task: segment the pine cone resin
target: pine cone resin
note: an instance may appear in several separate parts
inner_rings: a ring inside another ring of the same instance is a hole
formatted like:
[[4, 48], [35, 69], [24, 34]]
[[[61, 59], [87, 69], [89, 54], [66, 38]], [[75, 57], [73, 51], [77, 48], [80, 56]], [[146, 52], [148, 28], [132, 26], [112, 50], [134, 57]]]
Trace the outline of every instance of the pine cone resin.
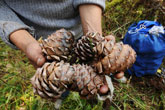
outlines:
[[[112, 99], [113, 91], [113, 86], [111, 80], [108, 76], [98, 75], [94, 72], [94, 71], [90, 66], [77, 64], [71, 65], [69, 63], [65, 63], [63, 61], [59, 62], [45, 63], [42, 68], [38, 68], [36, 73], [31, 80], [34, 90], [34, 92], [44, 98], [53, 99], [55, 99], [60, 98], [61, 94], [66, 90], [70, 90], [79, 92], [80, 96], [84, 97], [88, 99], [93, 98], [97, 96], [100, 100], [104, 100], [108, 98], [111, 99]], [[108, 90], [107, 94], [100, 94], [99, 89], [104, 85], [108, 85]], [[108, 80], [109, 82], [106, 81]]]

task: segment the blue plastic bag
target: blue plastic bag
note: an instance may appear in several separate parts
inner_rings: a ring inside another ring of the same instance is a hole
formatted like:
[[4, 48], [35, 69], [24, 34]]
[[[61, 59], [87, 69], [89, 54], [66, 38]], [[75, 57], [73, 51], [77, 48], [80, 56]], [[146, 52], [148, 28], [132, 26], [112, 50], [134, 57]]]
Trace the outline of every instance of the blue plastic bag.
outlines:
[[134, 65], [129, 69], [128, 68], [128, 73], [132, 75], [133, 74], [134, 74], [139, 77], [146, 75], [151, 75], [155, 74], [157, 70], [160, 66], [165, 55], [165, 30], [161, 24], [157, 22], [153, 21], [142, 20], [137, 23], [132, 24], [129, 28], [128, 31], [125, 36], [123, 42], [125, 43], [123, 44], [128, 44], [132, 46], [132, 48], [136, 51], [137, 55], [136, 61]]

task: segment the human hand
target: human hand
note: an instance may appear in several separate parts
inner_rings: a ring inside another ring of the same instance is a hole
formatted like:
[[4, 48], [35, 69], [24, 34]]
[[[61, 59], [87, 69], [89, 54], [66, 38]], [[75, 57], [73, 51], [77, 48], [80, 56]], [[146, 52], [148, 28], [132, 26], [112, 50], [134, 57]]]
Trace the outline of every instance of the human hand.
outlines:
[[41, 67], [45, 62], [45, 58], [44, 58], [40, 45], [39, 47], [39, 43], [33, 42], [31, 43], [28, 45], [27, 45], [25, 53], [28, 58], [35, 68]]
[[124, 72], [122, 71], [120, 72], [115, 74], [114, 77], [117, 79], [122, 79], [120, 78], [124, 77]]
[[109, 85], [105, 85], [101, 86], [101, 87], [99, 91], [101, 94], [105, 94], [109, 91], [108, 86]]
[[[108, 85], [106, 84], [105, 84], [101, 86], [98, 91], [99, 94], [104, 95], [108, 93], [109, 91]], [[81, 99], [90, 99], [91, 98], [92, 100], [93, 96], [91, 95], [89, 96], [88, 97], [88, 98], [84, 96], [81, 96]]]
[[35, 68], [39, 67], [43, 65], [45, 61], [45, 59], [42, 53], [41, 47], [40, 47], [38, 42], [34, 39], [32, 35], [25, 30], [18, 30], [14, 32], [9, 36], [11, 42], [16, 45], [19, 49], [23, 51], [29, 59], [31, 63], [32, 63]]

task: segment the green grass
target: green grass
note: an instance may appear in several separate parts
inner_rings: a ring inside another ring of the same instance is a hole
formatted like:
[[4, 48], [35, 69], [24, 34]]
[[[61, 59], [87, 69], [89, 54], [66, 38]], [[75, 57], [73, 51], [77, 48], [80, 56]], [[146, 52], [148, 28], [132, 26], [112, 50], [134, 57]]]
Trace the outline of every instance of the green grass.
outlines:
[[0, 110], [34, 110], [38, 109], [38, 110], [42, 108], [42, 110], [46, 110], [47, 108], [52, 109], [54, 108], [53, 104], [44, 100], [41, 100], [40, 97], [34, 95], [32, 89], [31, 82], [30, 84], [30, 79], [35, 72], [35, 70], [32, 65], [28, 62], [28, 60], [24, 54], [17, 50], [14, 50], [9, 47], [1, 41], [0, 42]]
[[[35, 71], [35, 70], [26, 57], [23, 53], [17, 50], [14, 50], [9, 47], [1, 41], [0, 42], [0, 110], [54, 110], [54, 103], [40, 98], [40, 97], [33, 94], [32, 86], [30, 82], [30, 78], [34, 75]], [[112, 110], [129, 110], [127, 109], [136, 110], [161, 110], [165, 109], [165, 92], [162, 90], [156, 89], [155, 87], [146, 85], [148, 84], [146, 78], [134, 79], [134, 78], [130, 80], [130, 83], [126, 84], [121, 84], [114, 81], [115, 91], [114, 98], [109, 107]], [[61, 109], [62, 110], [102, 110], [102, 108], [106, 105], [102, 103], [104, 102], [94, 102], [92, 103], [83, 99], [80, 99], [80, 97], [78, 93], [72, 92], [63, 102]]]
[[[35, 70], [26, 57], [23, 53], [18, 50], [13, 50], [0, 40], [0, 110], [55, 110], [54, 103], [40, 98], [40, 97], [33, 94], [32, 86], [30, 82], [30, 78], [35, 74]], [[108, 107], [109, 109], [114, 110], [161, 110], [165, 109], [165, 91], [162, 90], [150, 84], [150, 79], [155, 77], [146, 77], [138, 78], [134, 77], [130, 78], [130, 82], [127, 84], [122, 84], [112, 81], [115, 87], [114, 98]], [[118, 36], [118, 40], [123, 37], [128, 27], [132, 22], [137, 21], [144, 18], [152, 20], [156, 18], [154, 17], [156, 16], [160, 22], [165, 20], [164, 17], [160, 17], [155, 14], [152, 9], [148, 9], [145, 5], [140, 4], [136, 5], [137, 4], [131, 4], [130, 0], [127, 1], [123, 0], [113, 0], [113, 3], [107, 2], [109, 6], [104, 14], [103, 29], [104, 35], [112, 33]], [[102, 110], [106, 105], [106, 103], [93, 101], [93, 102], [81, 99], [78, 93], [72, 92], [62, 103], [61, 110]], [[141, 0], [135, 0], [136, 3]], [[150, 14], [154, 15], [154, 16], [149, 16]], [[147, 18], [147, 13], [149, 14]]]

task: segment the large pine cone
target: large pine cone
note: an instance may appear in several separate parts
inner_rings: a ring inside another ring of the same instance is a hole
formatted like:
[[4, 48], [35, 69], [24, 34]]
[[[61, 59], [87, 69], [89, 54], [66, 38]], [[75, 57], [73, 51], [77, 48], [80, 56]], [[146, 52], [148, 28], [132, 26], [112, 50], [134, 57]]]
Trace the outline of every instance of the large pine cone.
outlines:
[[98, 43], [102, 41], [104, 38], [102, 36], [101, 37], [99, 33], [91, 32], [93, 33], [87, 33], [86, 36], [82, 36], [82, 38], [78, 40], [75, 50], [75, 52], [80, 59], [84, 61], [90, 61], [94, 59], [92, 58], [95, 58], [97, 54], [97, 53], [94, 49]]
[[46, 55], [47, 60], [53, 60], [57, 61], [66, 60], [64, 61], [68, 60], [68, 57], [72, 50], [74, 43], [74, 36], [72, 32], [66, 31], [65, 29], [61, 29], [57, 31], [49, 36], [48, 37], [47, 39], [43, 40], [40, 41], [40, 45], [44, 54]]
[[110, 78], [107, 75], [105, 81], [105, 76], [97, 75], [91, 67], [86, 65], [81, 65], [79, 64], [71, 66], [69, 63], [65, 63], [62, 61], [57, 63], [55, 62], [49, 63], [45, 63], [42, 68], [38, 68], [36, 73], [31, 80], [34, 90], [34, 92], [44, 98], [53, 99], [55, 99], [60, 98], [60, 97], [65, 90], [67, 89], [79, 92], [81, 96], [85, 97], [88, 99], [93, 97], [97, 95], [99, 99], [104, 100], [107, 98], [112, 98], [111, 96], [113, 91], [113, 87], [108, 85], [110, 92], [109, 90], [108, 95], [106, 95], [100, 96], [98, 91], [99, 91], [101, 86], [106, 84], [110, 84], [111, 82]]
[[87, 35], [82, 37], [78, 42], [76, 46], [75, 52], [80, 59], [84, 61], [88, 61], [97, 60], [101, 57], [102, 58], [109, 54], [112, 50], [112, 49], [115, 44], [115, 37], [112, 35], [106, 36], [105, 38], [100, 35], [101, 34], [94, 32], [90, 32], [92, 33], [87, 33]]
[[136, 53], [129, 45], [125, 45], [121, 42], [117, 43], [116, 43], [112, 49], [109, 54], [99, 61], [95, 63], [93, 63], [93, 65], [96, 69], [98, 72], [99, 73], [103, 73], [107, 74], [119, 72], [124, 71], [130, 67], [135, 62], [136, 58]]

